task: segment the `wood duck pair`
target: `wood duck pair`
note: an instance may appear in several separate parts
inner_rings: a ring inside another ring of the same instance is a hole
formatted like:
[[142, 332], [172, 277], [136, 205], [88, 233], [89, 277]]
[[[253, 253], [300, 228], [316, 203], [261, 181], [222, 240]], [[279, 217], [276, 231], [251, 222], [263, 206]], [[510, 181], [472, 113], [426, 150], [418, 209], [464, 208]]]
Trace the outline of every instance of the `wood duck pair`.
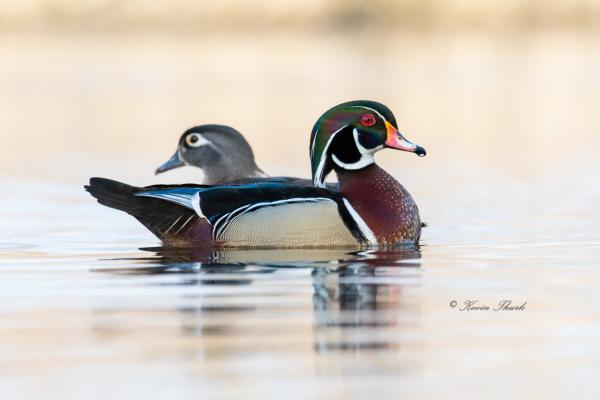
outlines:
[[[420, 238], [421, 224], [418, 209], [413, 199], [400, 183], [374, 163], [374, 154], [386, 147], [425, 155], [425, 149], [408, 141], [398, 132], [395, 117], [385, 105], [371, 101], [352, 101], [333, 107], [320, 117], [312, 130], [310, 148], [313, 186], [256, 177], [256, 181], [242, 184], [198, 185], [155, 185], [141, 188], [102, 178], [92, 178], [86, 189], [101, 204], [127, 212], [136, 218], [168, 246], [295, 248], [304, 247], [374, 247], [401, 244], [416, 244]], [[332, 170], [337, 174], [340, 189], [336, 191], [325, 189], [325, 178]]]

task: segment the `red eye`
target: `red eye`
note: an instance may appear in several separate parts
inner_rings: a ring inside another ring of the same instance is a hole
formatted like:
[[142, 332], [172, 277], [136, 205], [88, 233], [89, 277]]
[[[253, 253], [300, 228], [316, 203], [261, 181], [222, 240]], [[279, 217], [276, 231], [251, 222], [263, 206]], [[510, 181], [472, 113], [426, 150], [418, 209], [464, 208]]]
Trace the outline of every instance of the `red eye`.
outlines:
[[376, 121], [375, 120], [374, 116], [371, 114], [363, 114], [360, 121], [363, 126], [370, 126], [374, 125]]

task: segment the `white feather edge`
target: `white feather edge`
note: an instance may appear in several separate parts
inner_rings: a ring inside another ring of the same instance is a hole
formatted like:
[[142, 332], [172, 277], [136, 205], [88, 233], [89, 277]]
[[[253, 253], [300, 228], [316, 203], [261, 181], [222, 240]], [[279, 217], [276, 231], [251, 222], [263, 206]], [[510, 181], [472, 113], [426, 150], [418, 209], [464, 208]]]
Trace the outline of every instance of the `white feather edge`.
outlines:
[[[282, 204], [327, 201], [335, 203], [333, 200], [323, 197], [308, 197], [306, 198], [293, 198], [268, 202], [256, 203], [240, 207], [224, 215], [214, 224], [217, 230], [214, 234], [215, 239], [219, 239], [226, 230], [230, 224], [234, 222], [237, 218], [245, 214], [253, 212], [257, 207], [266, 206], [274, 206]], [[245, 208], [247, 209], [235, 216], [230, 221], [229, 219], [231, 215], [240, 210], [244, 209]], [[222, 226], [219, 226], [220, 221], [224, 218], [226, 219]]]
[[135, 195], [141, 197], [146, 197], [155, 198], [171, 202], [182, 206], [195, 211], [198, 216], [202, 218], [207, 219], [203, 213], [200, 206], [200, 192], [196, 192], [196, 193], [192, 195], [188, 195], [175, 193], [139, 193]]
[[332, 153], [332, 159], [338, 166], [347, 170], [357, 170], [365, 167], [374, 163], [374, 153], [379, 150], [383, 149], [383, 146], [378, 146], [372, 149], [368, 149], [362, 146], [359, 141], [358, 136], [358, 131], [355, 127], [353, 130], [353, 138], [356, 146], [361, 155], [360, 160], [354, 163], [345, 163], [340, 160]]
[[[208, 220], [201, 210], [200, 203], [200, 191], [191, 196], [179, 194], [165, 193], [140, 193], [135, 195], [142, 197], [147, 197], [156, 198], [172, 202], [193, 210], [202, 218]], [[215, 225], [217, 225], [223, 218], [228, 216], [243, 208], [249, 208], [236, 216], [230, 221], [226, 221], [224, 226], [218, 230], [218, 237], [224, 232], [229, 224], [233, 222], [236, 218], [260, 206], [271, 206], [288, 203], [309, 202], [326, 201], [335, 202], [331, 199], [322, 197], [313, 197], [309, 198], [294, 198], [269, 202], [264, 202], [247, 205], [240, 207], [228, 213], [219, 219]], [[344, 205], [356, 223], [364, 237], [366, 238], [369, 244], [376, 245], [378, 240], [373, 232], [352, 206], [348, 200], [344, 198], [343, 201]]]
[[191, 200], [191, 204], [194, 210], [197, 214], [200, 217], [204, 219], [208, 220], [201, 210], [200, 201], [200, 192], [197, 192], [192, 196]]
[[[346, 124], [331, 134], [322, 152], [318, 167], [314, 177], [313, 182], [314, 186], [324, 188], [326, 187], [324, 180], [325, 180], [325, 177], [321, 177], [327, 156], [327, 152], [330, 145], [335, 136], [343, 129], [349, 126]], [[314, 150], [314, 142], [313, 144], [313, 152]], [[315, 140], [316, 142], [316, 135]]]
[[352, 206], [348, 200], [344, 198], [343, 202], [346, 208], [356, 223], [364, 237], [366, 238], [369, 244], [374, 245], [378, 243], [375, 235], [373, 232], [362, 218], [356, 211]]

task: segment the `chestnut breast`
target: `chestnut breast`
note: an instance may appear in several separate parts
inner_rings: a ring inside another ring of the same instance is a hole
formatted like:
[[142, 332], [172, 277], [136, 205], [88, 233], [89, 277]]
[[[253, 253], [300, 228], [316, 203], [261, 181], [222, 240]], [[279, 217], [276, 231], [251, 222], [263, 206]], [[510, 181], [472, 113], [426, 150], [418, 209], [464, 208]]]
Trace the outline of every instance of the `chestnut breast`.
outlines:
[[412, 197], [398, 181], [377, 165], [373, 164], [363, 169], [355, 171], [338, 170], [338, 176], [340, 187], [340, 191], [347, 199], [373, 232], [380, 244], [392, 244], [404, 242], [417, 242], [421, 232], [421, 223], [418, 208]]

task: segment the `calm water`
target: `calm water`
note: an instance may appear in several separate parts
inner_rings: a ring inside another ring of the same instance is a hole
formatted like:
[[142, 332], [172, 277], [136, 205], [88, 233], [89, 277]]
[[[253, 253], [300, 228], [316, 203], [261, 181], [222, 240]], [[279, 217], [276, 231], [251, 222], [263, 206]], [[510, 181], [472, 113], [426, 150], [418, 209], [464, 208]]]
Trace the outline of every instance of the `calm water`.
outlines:
[[[54, 40], [10, 38], [0, 44], [13, 53], [14, 64], [0, 66], [0, 104], [9, 108], [8, 127], [0, 173], [0, 396], [7, 399], [206, 398], [390, 398], [448, 398], [450, 394], [467, 398], [599, 398], [600, 387], [596, 382], [600, 364], [600, 188], [600, 163], [596, 152], [600, 131], [593, 109], [600, 99], [597, 73], [600, 57], [593, 38], [554, 37], [486, 42], [443, 38], [390, 40], [380, 47], [396, 46], [383, 67], [345, 49], [353, 46], [340, 38], [299, 44], [293, 57], [279, 55], [285, 44], [280, 39], [258, 38], [255, 43], [269, 63], [243, 50], [238, 56], [256, 62], [240, 72], [224, 58], [216, 61], [208, 56], [219, 48], [243, 47], [243, 39], [208, 40], [207, 54], [194, 52], [197, 41], [159, 38], [140, 45], [133, 39], [115, 43], [92, 38], [76, 45], [64, 38]], [[378, 97], [402, 110], [406, 136], [429, 150], [425, 159], [392, 153], [380, 156], [381, 164], [402, 181], [416, 199], [427, 224], [420, 249], [385, 252], [279, 251], [174, 252], [164, 249], [131, 217], [99, 206], [81, 189], [87, 178], [96, 174], [138, 184], [199, 180], [199, 175], [189, 169], [154, 178], [151, 171], [172, 153], [180, 129], [197, 122], [233, 119], [256, 147], [259, 161], [269, 172], [306, 175], [306, 135], [319, 109], [353, 97]], [[311, 69], [312, 62], [292, 70], [295, 63], [327, 54], [332, 49], [345, 69]], [[272, 145], [280, 131], [273, 122], [304, 102], [309, 108], [282, 120], [286, 132], [294, 132], [290, 147]], [[524, 307], [523, 311], [461, 310], [469, 299], [493, 308], [503, 299]], [[377, 70], [368, 91], [358, 95], [347, 89], [354, 75]], [[325, 94], [316, 104], [309, 96], [332, 79], [338, 92]], [[218, 93], [231, 76], [236, 85], [247, 84], [248, 93]], [[205, 86], [196, 68], [201, 66], [215, 78]], [[233, 106], [231, 115], [214, 111], [209, 104]], [[39, 73], [45, 50], [56, 57]], [[46, 124], [26, 123], [32, 114], [41, 118]], [[289, 99], [287, 107], [273, 103], [273, 99]], [[187, 90], [187, 77], [197, 85]], [[268, 128], [259, 129], [268, 115]], [[86, 57], [73, 56], [82, 48]]]
[[[525, 226], [511, 224], [525, 212], [514, 205], [500, 205], [486, 215], [466, 216], [466, 211], [426, 212], [438, 197], [420, 199], [427, 222], [421, 249], [386, 252], [349, 253], [342, 251], [278, 251], [175, 252], [155, 247], [157, 242], [129, 217], [100, 208], [75, 186], [39, 185], [34, 188], [5, 180], [0, 265], [0, 331], [1, 389], [12, 398], [93, 398], [137, 395], [151, 398], [244, 397], [278, 397], [283, 392], [294, 398], [321, 397], [394, 397], [412, 395], [439, 397], [451, 392], [490, 397], [527, 396], [565, 397], [574, 391], [588, 397], [598, 396], [598, 386], [590, 385], [600, 366], [600, 307], [598, 258], [600, 247], [596, 217], [586, 233], [569, 218], [554, 218], [565, 209], [543, 212]], [[526, 305], [523, 311], [459, 311], [467, 299], [492, 307], [503, 299]], [[529, 194], [525, 197], [535, 204], [536, 197]]]

